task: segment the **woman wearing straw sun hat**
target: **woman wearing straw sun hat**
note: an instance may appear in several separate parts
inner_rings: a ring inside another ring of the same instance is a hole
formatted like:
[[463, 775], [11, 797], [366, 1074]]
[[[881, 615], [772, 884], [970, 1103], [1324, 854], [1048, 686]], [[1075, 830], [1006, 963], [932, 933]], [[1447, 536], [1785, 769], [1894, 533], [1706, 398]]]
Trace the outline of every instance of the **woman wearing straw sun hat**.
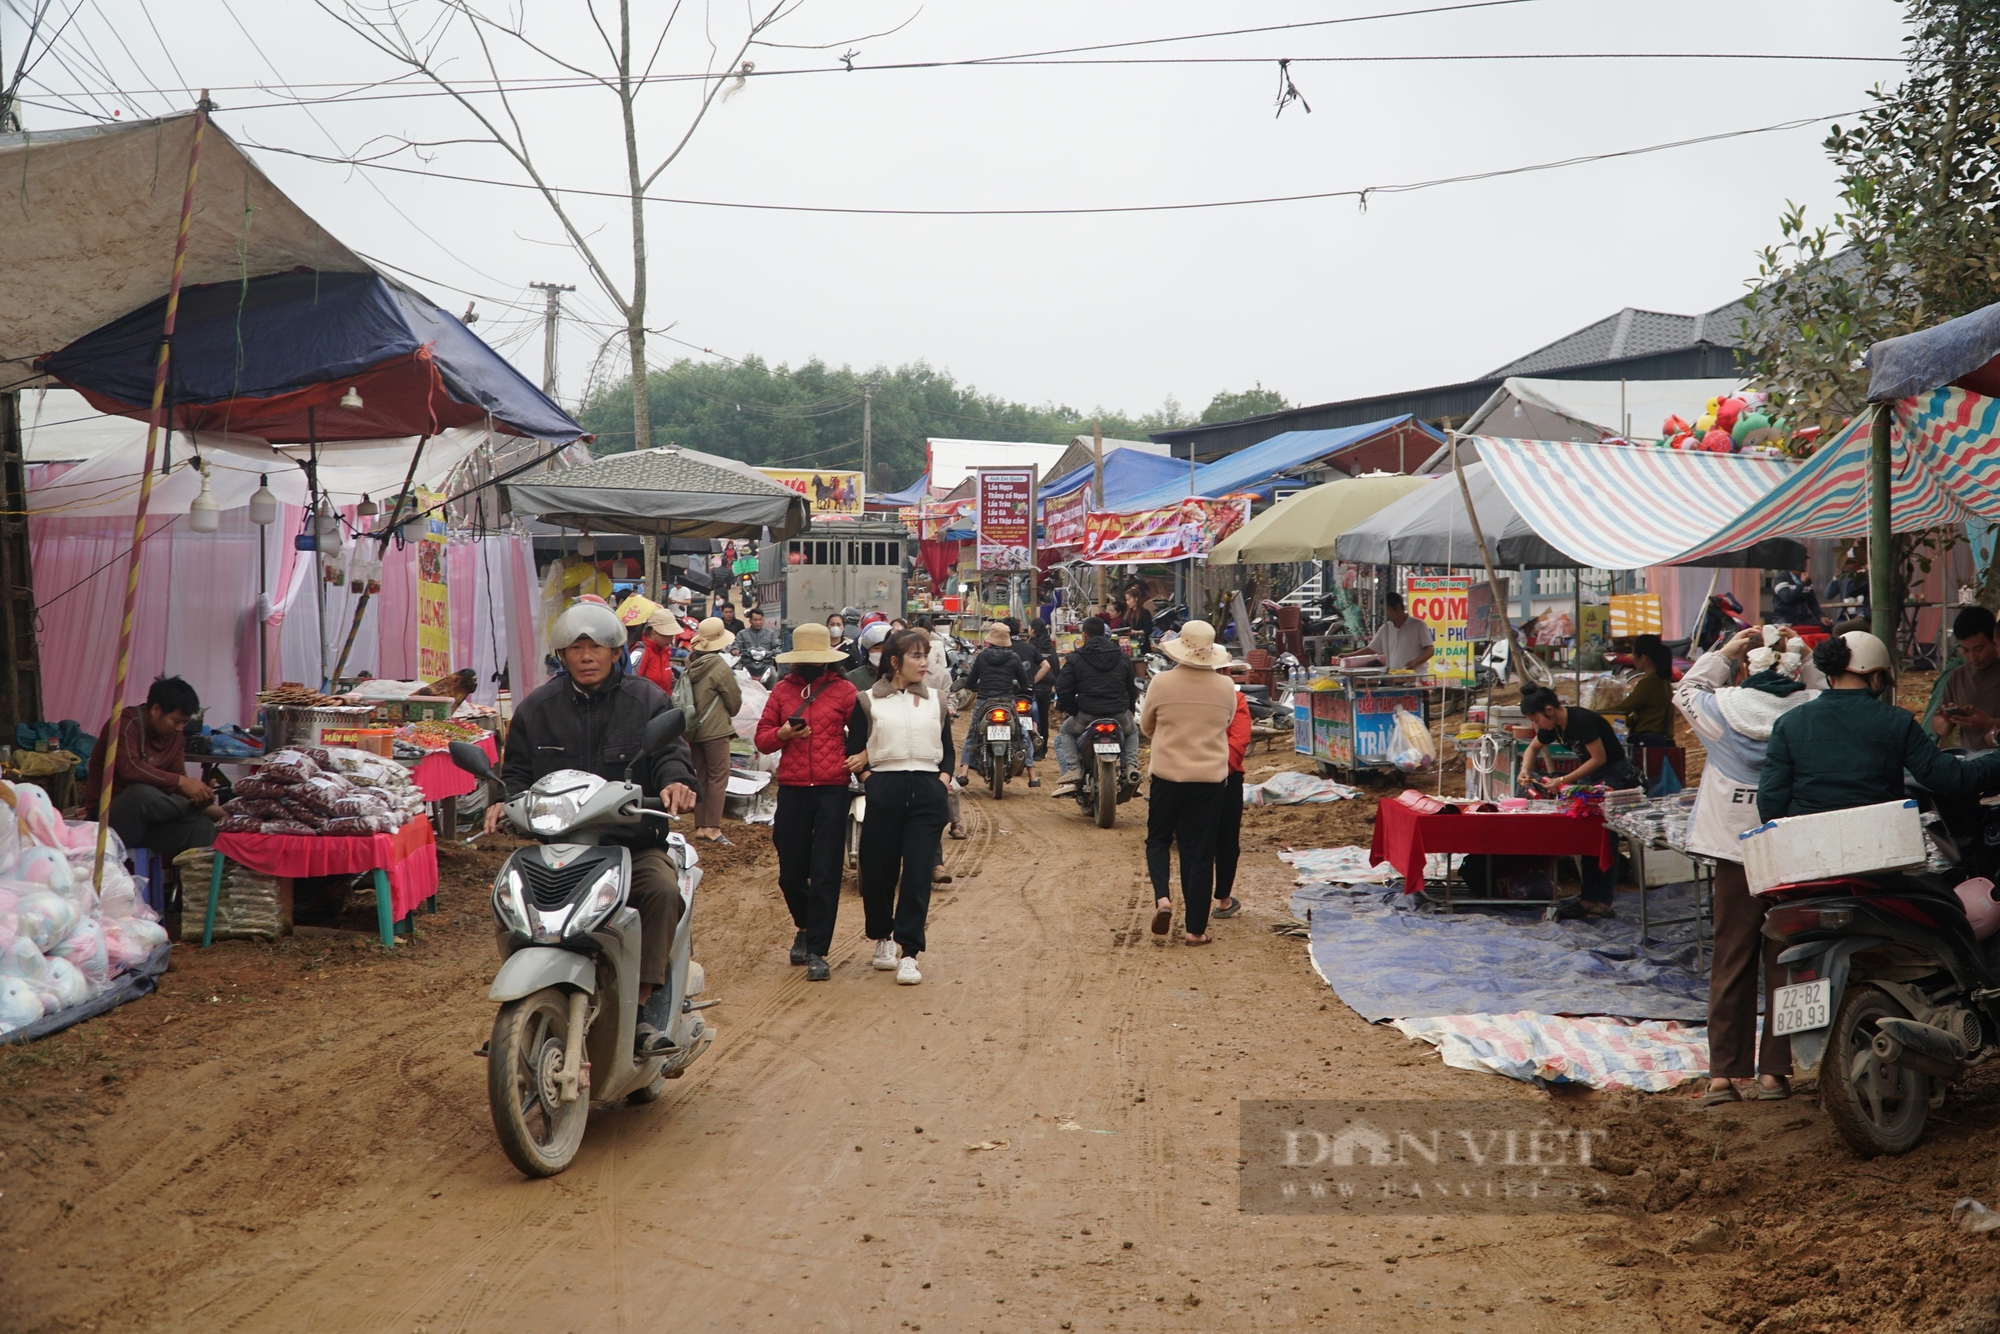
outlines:
[[695, 704], [685, 732], [693, 753], [699, 782], [694, 835], [711, 841], [726, 842], [720, 826], [729, 775], [729, 744], [735, 733], [734, 717], [742, 702], [740, 685], [722, 653], [735, 639], [718, 617], [701, 620], [689, 645], [689, 655], [685, 668]]
[[1150, 784], [1146, 860], [1157, 903], [1151, 932], [1165, 936], [1171, 924], [1170, 849], [1178, 844], [1186, 944], [1205, 945], [1213, 893], [1215, 841], [1229, 767], [1228, 731], [1236, 711], [1236, 693], [1230, 680], [1217, 670], [1230, 662], [1229, 652], [1217, 643], [1212, 624], [1191, 620], [1183, 625], [1177, 638], [1163, 642], [1160, 649], [1177, 664], [1155, 680], [1146, 693], [1139, 719], [1140, 730], [1150, 741]]

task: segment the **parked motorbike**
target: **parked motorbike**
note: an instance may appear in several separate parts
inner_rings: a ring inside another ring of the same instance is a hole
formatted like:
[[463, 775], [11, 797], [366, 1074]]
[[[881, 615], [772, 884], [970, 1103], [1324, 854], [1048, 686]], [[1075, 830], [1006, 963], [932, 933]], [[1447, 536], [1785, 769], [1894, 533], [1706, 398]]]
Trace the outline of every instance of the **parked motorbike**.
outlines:
[[1789, 972], [1772, 999], [1774, 1033], [1790, 1037], [1795, 1068], [1803, 1078], [1818, 1075], [1822, 1102], [1841, 1137], [1861, 1155], [1901, 1154], [1916, 1146], [1949, 1085], [1995, 1052], [2000, 1024], [2000, 915], [1992, 876], [2000, 867], [2000, 797], [1940, 799], [1911, 781], [1909, 787], [1923, 814], [1931, 861], [1925, 871], [1801, 883], [1773, 890], [1763, 934], [1788, 945], [1778, 958]]
[[1098, 718], [1089, 723], [1079, 741], [1079, 782], [1073, 794], [1084, 814], [1094, 819], [1097, 827], [1108, 829], [1115, 825], [1117, 806], [1135, 795], [1136, 787], [1127, 785], [1121, 772], [1124, 733], [1114, 718]]
[[994, 800], [1003, 800], [1007, 780], [1025, 771], [1028, 739], [1034, 728], [1029, 698], [1021, 697], [1010, 707], [1002, 702], [990, 703], [978, 712], [971, 725], [985, 727], [986, 744], [973, 750], [971, 769], [987, 781]]
[[738, 658], [738, 668], [746, 673], [749, 679], [768, 689], [773, 686], [780, 674], [775, 660], [777, 650], [771, 648], [743, 649]]
[[[488, 996], [500, 1004], [487, 1050], [489, 1103], [496, 1132], [507, 1158], [528, 1177], [548, 1177], [564, 1171], [580, 1146], [591, 1104], [652, 1102], [707, 1049], [714, 1035], [697, 1012], [717, 1002], [694, 1000], [705, 988], [704, 969], [691, 958], [692, 903], [702, 875], [695, 850], [676, 832], [666, 836], [684, 907], [669, 952], [669, 981], [649, 999], [645, 1016], [670, 1037], [673, 1046], [665, 1053], [635, 1058], [641, 936], [639, 916], [627, 903], [632, 869], [629, 849], [599, 843], [602, 833], [668, 817], [657, 798], [648, 798], [635, 780], [643, 763], [671, 746], [685, 730], [681, 710], [654, 717], [623, 783], [572, 769], [548, 774], [503, 807], [512, 828], [539, 843], [512, 853], [496, 875], [491, 907], [506, 938], [502, 963]], [[449, 747], [454, 764], [483, 780], [498, 781], [482, 749], [457, 741]]]

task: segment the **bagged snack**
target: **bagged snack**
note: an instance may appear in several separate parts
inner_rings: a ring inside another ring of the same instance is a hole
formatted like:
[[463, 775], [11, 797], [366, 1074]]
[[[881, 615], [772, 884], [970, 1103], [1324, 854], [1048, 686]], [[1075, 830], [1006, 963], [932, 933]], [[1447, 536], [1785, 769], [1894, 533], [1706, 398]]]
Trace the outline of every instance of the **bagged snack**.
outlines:
[[287, 793], [297, 784], [292, 781], [258, 775], [236, 783], [233, 790], [238, 798], [264, 799], [283, 802]]
[[264, 821], [257, 832], [268, 835], [313, 836], [316, 832], [314, 828], [296, 819], [282, 819], [273, 821]]
[[217, 833], [261, 833], [265, 820], [261, 816], [245, 814], [231, 814], [224, 817], [218, 824]]
[[[281, 923], [277, 881], [249, 870], [235, 863], [227, 862], [216, 904], [215, 938], [277, 938]], [[206, 919], [214, 855], [210, 849], [190, 849], [174, 859], [182, 877], [184, 921], [198, 925]]]
[[295, 782], [302, 782], [319, 775], [319, 767], [311, 758], [299, 750], [288, 748], [270, 754], [257, 772], [260, 778], [274, 778]]

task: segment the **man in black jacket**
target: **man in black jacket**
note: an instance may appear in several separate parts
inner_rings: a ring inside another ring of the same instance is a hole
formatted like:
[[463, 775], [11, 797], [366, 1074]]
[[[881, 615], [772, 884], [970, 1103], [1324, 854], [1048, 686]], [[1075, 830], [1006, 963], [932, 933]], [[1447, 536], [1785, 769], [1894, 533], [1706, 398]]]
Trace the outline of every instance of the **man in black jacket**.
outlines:
[[[515, 709], [500, 773], [509, 798], [519, 795], [544, 775], [561, 770], [582, 770], [612, 781], [626, 781], [628, 766], [641, 752], [648, 722], [673, 707], [668, 696], [654, 683], [622, 671], [625, 631], [609, 607], [580, 601], [559, 617], [550, 637], [565, 671], [528, 694]], [[639, 914], [641, 926], [639, 1055], [666, 1049], [667, 1017], [648, 1014], [645, 1003], [658, 987], [663, 997], [670, 947], [682, 913], [676, 869], [667, 852], [659, 821], [648, 821], [635, 830], [604, 830], [601, 841], [631, 849], [632, 871], [627, 903]], [[696, 800], [694, 767], [687, 743], [679, 739], [662, 754], [641, 763], [641, 787], [657, 792], [671, 814], [692, 810]], [[499, 827], [503, 808], [489, 805], [484, 826], [489, 833]]]
[[[1016, 699], [1032, 694], [1032, 679], [1027, 668], [1014, 649], [1012, 636], [1006, 624], [997, 622], [988, 626], [984, 636], [985, 645], [966, 667], [960, 685], [974, 694], [977, 706], [973, 711], [961, 751], [957, 780], [961, 787], [967, 784], [974, 750], [985, 742], [980, 714], [985, 707], [995, 703], [1004, 703], [1011, 712]], [[1041, 785], [1035, 773], [1032, 734], [1028, 734], [1025, 769], [1031, 788]]]
[[1058, 706], [1068, 717], [1053, 741], [1061, 776], [1051, 796], [1062, 797], [1073, 793], [1079, 773], [1078, 741], [1090, 723], [1100, 718], [1114, 718], [1123, 730], [1122, 770], [1128, 787], [1136, 782], [1139, 733], [1132, 716], [1139, 697], [1131, 659], [1109, 634], [1103, 620], [1093, 616], [1082, 621], [1082, 642], [1066, 657], [1055, 687]]

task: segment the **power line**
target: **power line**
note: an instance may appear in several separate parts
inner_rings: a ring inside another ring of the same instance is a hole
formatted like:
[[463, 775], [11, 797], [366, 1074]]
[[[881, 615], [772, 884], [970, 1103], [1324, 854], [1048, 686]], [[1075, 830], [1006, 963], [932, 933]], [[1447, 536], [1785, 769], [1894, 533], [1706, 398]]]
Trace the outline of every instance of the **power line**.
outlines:
[[[966, 217], [1074, 216], [1179, 212], [1355, 198], [1364, 206], [1371, 195], [1398, 194], [1619, 159], [1762, 134], [1792, 130], [1862, 113], [1845, 111], [1638, 147], [1417, 181], [1281, 195], [1160, 204], [1010, 208], [924, 209], [769, 203], [644, 195], [644, 202], [694, 207], [794, 213], [873, 216]], [[486, 185], [500, 188], [627, 201], [632, 197], [624, 192], [533, 184], [425, 170], [381, 162], [337, 158], [246, 140], [250, 147], [330, 164], [392, 172], [436, 180]]]

